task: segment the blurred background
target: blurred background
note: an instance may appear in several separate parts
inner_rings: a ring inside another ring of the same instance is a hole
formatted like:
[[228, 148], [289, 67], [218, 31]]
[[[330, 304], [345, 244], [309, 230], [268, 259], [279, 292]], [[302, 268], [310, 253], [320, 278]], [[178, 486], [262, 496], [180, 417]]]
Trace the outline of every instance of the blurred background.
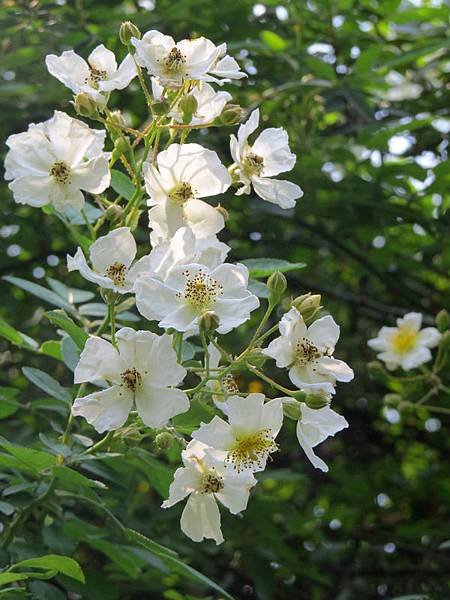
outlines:
[[[44, 55], [72, 48], [85, 57], [101, 42], [121, 57], [126, 53], [117, 36], [121, 21], [131, 19], [143, 32], [155, 28], [178, 39], [203, 35], [218, 44], [224, 41], [249, 77], [225, 88], [246, 111], [260, 106], [265, 126], [286, 127], [298, 162], [288, 178], [303, 186], [304, 196], [293, 211], [283, 211], [253, 196], [225, 197], [224, 204], [231, 216], [220, 238], [232, 247], [231, 259], [269, 257], [307, 263], [307, 268], [288, 274], [290, 294], [317, 292], [342, 328], [337, 354], [355, 369], [355, 382], [338, 388], [333, 406], [348, 419], [351, 427], [324, 444], [318, 452], [330, 465], [329, 475], [314, 470], [298, 447], [293, 426], [285, 430], [280, 441], [282, 450], [260, 479], [243, 519], [222, 513], [225, 543], [217, 548], [211, 540], [196, 546], [177, 527], [181, 509], [162, 511], [158, 509], [180, 457], [176, 450], [160, 452], [146, 439], [147, 459], [131, 447], [129, 460], [98, 465], [96, 475], [111, 488], [102, 497], [125, 523], [178, 551], [187, 562], [226, 588], [235, 598], [329, 600], [385, 598], [450, 599], [450, 496], [448, 416], [439, 419], [425, 411], [404, 414], [383, 404], [384, 389], [369, 379], [367, 363], [375, 357], [365, 344], [385, 324], [411, 310], [423, 312], [428, 325], [449, 299], [449, 161], [447, 155], [449, 130], [449, 4], [438, 0], [279, 0], [255, 1], [169, 0], [44, 2], [3, 0], [0, 12], [0, 62], [1, 138], [26, 130], [28, 123], [47, 120], [56, 108], [74, 115], [69, 91], [46, 72]], [[114, 542], [114, 528], [88, 508], [76, 505], [55, 524], [47, 524], [45, 537], [34, 540], [37, 549], [74, 553], [87, 574], [87, 587], [67, 587], [77, 597], [99, 600], [165, 598], [170, 600], [221, 597], [128, 553], [127, 547]], [[83, 285], [76, 274], [68, 279], [65, 263], [66, 249], [75, 250], [60, 222], [40, 211], [15, 204], [5, 183], [1, 183], [0, 275], [15, 275], [46, 286], [46, 277]], [[28, 444], [51, 428], [56, 415], [42, 400], [42, 392], [28, 385], [19, 368], [24, 364], [44, 368], [65, 385], [71, 385], [71, 372], [61, 363], [27, 354], [0, 340], [0, 385], [21, 389], [24, 407], [0, 422], [5, 437]], [[50, 306], [3, 281], [0, 287], [1, 316], [18, 329], [42, 341], [56, 335], [42, 313]], [[120, 108], [131, 125], [138, 126], [149, 116], [135, 81], [129, 89], [112, 97], [112, 106]], [[229, 128], [204, 130], [190, 137], [214, 149], [229, 163]], [[33, 597], [51, 600], [69, 597], [56, 586], [42, 583], [33, 589]], [[136, 232], [141, 254], [148, 252], [148, 233], [145, 213]], [[249, 332], [244, 328], [224, 341], [230, 350], [244, 343]], [[261, 385], [248, 379], [240, 381], [241, 389], [259, 390]], [[31, 550], [29, 541], [10, 547], [19, 555]], [[91, 435], [93, 430], [78, 423], [81, 432]]]

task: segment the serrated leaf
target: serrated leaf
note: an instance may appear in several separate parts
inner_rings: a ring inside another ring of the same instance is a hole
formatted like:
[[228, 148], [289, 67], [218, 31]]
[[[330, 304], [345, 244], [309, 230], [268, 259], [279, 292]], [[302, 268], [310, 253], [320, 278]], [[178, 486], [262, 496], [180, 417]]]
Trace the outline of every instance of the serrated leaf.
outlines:
[[74, 307], [67, 302], [58, 294], [53, 291], [32, 282], [13, 276], [6, 276], [2, 279], [24, 290], [48, 303], [73, 313], [75, 312]]
[[263, 277], [267, 277], [276, 271], [282, 272], [282, 273], [304, 268], [306, 263], [292, 263], [288, 261], [280, 259], [264, 258], [258, 258], [256, 259], [249, 259], [241, 261], [249, 270], [249, 274], [250, 278], [258, 279]]
[[68, 333], [80, 350], [82, 350], [89, 336], [82, 328], [75, 324], [73, 320], [62, 310], [55, 310], [44, 313], [47, 318], [54, 324]]
[[113, 169], [111, 171], [111, 186], [115, 192], [123, 197], [127, 200], [130, 200], [133, 195], [135, 191], [135, 188], [129, 177], [120, 171]]
[[22, 372], [29, 381], [51, 396], [66, 403], [70, 403], [71, 399], [71, 395], [69, 391], [61, 385], [52, 377], [39, 369], [26, 366], [22, 368]]
[[23, 567], [41, 569], [46, 570], [50, 569], [81, 582], [84, 583], [85, 581], [84, 575], [82, 570], [78, 563], [72, 558], [60, 555], [46, 555], [41, 557], [28, 559], [19, 562], [14, 565], [14, 568]]

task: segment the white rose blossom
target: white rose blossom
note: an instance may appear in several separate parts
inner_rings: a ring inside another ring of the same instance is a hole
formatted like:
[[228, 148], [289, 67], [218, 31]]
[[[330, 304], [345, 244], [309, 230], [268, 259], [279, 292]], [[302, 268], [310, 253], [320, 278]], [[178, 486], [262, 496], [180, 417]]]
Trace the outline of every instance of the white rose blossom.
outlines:
[[299, 186], [289, 181], [275, 179], [271, 178], [285, 171], [290, 171], [295, 166], [296, 156], [289, 150], [288, 136], [285, 130], [281, 128], [269, 128], [261, 132], [253, 144], [249, 144], [248, 137], [257, 129], [259, 122], [259, 108], [251, 113], [247, 122], [239, 127], [237, 138], [233, 135], [230, 136], [230, 151], [235, 162], [234, 171], [242, 185], [236, 194], [249, 194], [252, 186], [256, 194], [264, 200], [279, 205], [282, 209], [294, 208], [296, 199], [303, 197], [303, 192]]
[[441, 339], [441, 335], [437, 329], [433, 327], [422, 328], [422, 317], [420, 313], [410, 312], [403, 317], [397, 319], [397, 327], [382, 327], [378, 333], [377, 337], [368, 341], [369, 347], [378, 352], [377, 357], [385, 363], [388, 369], [393, 370], [399, 366], [405, 370], [413, 369], [431, 360], [432, 356], [430, 349], [436, 347]]
[[[226, 104], [232, 100], [232, 96], [228, 92], [222, 91], [217, 92], [208, 84], [203, 82], [195, 86], [189, 94], [194, 97], [197, 102], [197, 107], [193, 115], [189, 125], [194, 126], [204, 125], [208, 124], [221, 115]], [[152, 78], [152, 92], [154, 100], [158, 101], [163, 98], [164, 87], [157, 82], [156, 78]], [[178, 103], [168, 115], [176, 122], [183, 123], [183, 113]]]
[[157, 155], [157, 167], [147, 162], [143, 170], [146, 188], [149, 195], [148, 205], [153, 207], [149, 212], [149, 225], [152, 229], [151, 240], [154, 245], [171, 238], [180, 227], [189, 226], [197, 238], [204, 238], [216, 234], [224, 227], [224, 219], [220, 211], [199, 199], [224, 193], [232, 182], [227, 169], [223, 166], [215, 152], [207, 149], [198, 144], [173, 144], [166, 150]]
[[168, 499], [162, 503], [162, 508], [169, 508], [188, 497], [180, 522], [182, 531], [195, 542], [199, 542], [206, 538], [213, 539], [218, 545], [224, 541], [221, 529], [221, 520], [217, 501], [227, 508], [233, 514], [237, 514], [246, 509], [248, 501], [250, 490], [257, 482], [251, 472], [238, 473], [225, 467], [222, 456], [197, 440], [192, 440], [182, 454], [183, 467], [177, 469], [170, 487]]
[[265, 395], [258, 393], [251, 393], [246, 398], [238, 396], [231, 396], [227, 401], [226, 411], [228, 422], [216, 415], [208, 424], [202, 423], [199, 429], [192, 433], [192, 437], [223, 453], [224, 464], [229, 468], [239, 473], [248, 470], [252, 472], [264, 471], [269, 456], [278, 450], [275, 440], [281, 428], [283, 420], [283, 414], [282, 403], [280, 399], [275, 399], [265, 402]]
[[163, 86], [178, 87], [186, 80], [197, 81], [211, 81], [220, 82], [220, 78], [226, 77], [226, 81], [246, 76], [240, 70], [235, 60], [226, 55], [226, 44], [216, 47], [213, 42], [203, 37], [192, 39], [186, 39], [176, 43], [174, 39], [155, 30], [151, 30], [143, 35], [142, 39], [132, 38], [131, 43], [136, 49], [135, 57], [140, 66], [146, 68], [150, 75], [156, 76]]
[[194, 263], [198, 263], [206, 266], [211, 269], [216, 267], [224, 262], [229, 251], [230, 247], [218, 240], [216, 236], [204, 238], [197, 238], [189, 227], [182, 227], [176, 231], [174, 235], [171, 239], [161, 243], [152, 249], [148, 257], [148, 274], [158, 277], [163, 280], [167, 278], [174, 266]]
[[198, 332], [198, 319], [205, 311], [212, 310], [218, 315], [220, 322], [217, 333], [227, 333], [250, 318], [250, 312], [259, 307], [259, 299], [248, 291], [248, 269], [242, 265], [223, 264], [211, 269], [204, 265], [192, 263], [192, 264], [174, 266], [165, 281], [157, 277], [142, 275], [135, 282], [136, 306], [141, 315], [150, 320], [157, 320], [161, 328], [172, 328], [181, 332]]
[[102, 192], [110, 185], [110, 174], [107, 155], [103, 150], [106, 131], [91, 129], [79, 120], [71, 118], [63, 112], [55, 111], [52, 118], [40, 124], [30, 124], [27, 132], [11, 135], [6, 142], [9, 149], [5, 159], [5, 180], [12, 180], [9, 186], [17, 203], [38, 207], [51, 203], [61, 212], [67, 205], [79, 210], [83, 208], [85, 199], [82, 191], [97, 194]]
[[111, 91], [116, 89], [121, 90], [128, 86], [137, 73], [135, 64], [131, 55], [127, 55], [118, 67], [115, 55], [102, 44], [96, 47], [91, 53], [86, 61], [72, 50], [64, 51], [60, 56], [54, 55], [47, 55], [45, 60], [48, 71], [75, 94], [85, 93], [100, 105], [105, 104]]
[[103, 288], [110, 289], [122, 294], [132, 292], [135, 280], [139, 274], [150, 272], [150, 256], [146, 255], [134, 263], [137, 251], [136, 243], [129, 227], [122, 227], [112, 231], [106, 235], [99, 238], [90, 246], [89, 257], [92, 268], [88, 264], [82, 249], [78, 248], [74, 256], [67, 256], [68, 271], [79, 271], [82, 276], [89, 281], [98, 285]]
[[186, 370], [176, 362], [176, 354], [172, 347], [172, 338], [166, 334], [160, 336], [148, 331], [136, 331], [130, 328], [121, 328], [116, 335], [117, 348], [107, 341], [99, 337], [91, 337], [87, 340], [74, 373], [75, 384], [105, 380], [111, 383], [111, 387], [76, 399], [71, 410], [75, 416], [82, 416], [101, 433], [108, 430], [114, 430], [124, 425], [134, 403], [141, 419], [149, 427], [160, 429], [174, 416], [186, 412], [189, 408], [189, 400], [185, 392], [172, 386], [180, 385], [186, 374]]
[[302, 316], [294, 306], [284, 315], [279, 324], [279, 329], [281, 336], [272, 341], [262, 352], [276, 360], [276, 365], [281, 368], [288, 368], [291, 381], [300, 389], [314, 389], [318, 385], [329, 393], [334, 393], [334, 388], [336, 381], [348, 382], [352, 380], [354, 375], [352, 370], [345, 362], [336, 359], [332, 356], [341, 330], [332, 317], [328, 315], [314, 321], [308, 328], [305, 324]]

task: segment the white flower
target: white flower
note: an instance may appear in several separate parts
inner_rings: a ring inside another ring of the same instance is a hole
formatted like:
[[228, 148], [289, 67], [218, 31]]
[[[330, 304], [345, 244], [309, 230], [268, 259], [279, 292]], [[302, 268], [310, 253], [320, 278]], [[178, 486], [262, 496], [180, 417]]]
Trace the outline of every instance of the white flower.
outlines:
[[219, 241], [216, 236], [207, 237], [202, 239], [195, 236], [189, 227], [182, 227], [176, 231], [173, 237], [169, 240], [163, 242], [151, 250], [148, 259], [148, 273], [163, 280], [167, 278], [174, 266], [194, 263], [198, 263], [206, 266], [211, 269], [215, 268], [224, 262], [230, 249], [227, 245]]
[[186, 39], [176, 43], [172, 37], [163, 34], [155, 30], [151, 30], [144, 35], [141, 40], [132, 37], [131, 42], [136, 49], [136, 59], [139, 65], [146, 68], [150, 75], [156, 76], [162, 85], [174, 87], [180, 86], [185, 80], [196, 81], [218, 81], [217, 77], [239, 78], [245, 75], [240, 72], [237, 63], [230, 57], [225, 55], [226, 49], [225, 44], [217, 47], [209, 40], [203, 37], [192, 39]]
[[256, 194], [265, 200], [276, 204], [285, 209], [295, 207], [295, 200], [303, 196], [303, 192], [299, 186], [291, 182], [270, 178], [286, 171], [290, 171], [295, 166], [296, 158], [290, 151], [288, 143], [288, 136], [285, 130], [281, 128], [272, 128], [266, 129], [260, 134], [251, 146], [248, 141], [248, 137], [257, 129], [259, 122], [259, 109], [255, 109], [250, 116], [247, 122], [239, 127], [237, 140], [235, 135], [231, 135], [230, 148], [233, 159], [236, 165], [236, 172], [242, 185], [237, 194], [249, 194], [252, 184]]
[[382, 327], [377, 337], [368, 341], [368, 345], [373, 349], [378, 352], [377, 357], [384, 362], [388, 368], [392, 370], [400, 366], [405, 370], [413, 369], [431, 360], [432, 356], [430, 350], [438, 345], [441, 335], [437, 329], [433, 327], [427, 327], [421, 330], [422, 322], [422, 314], [412, 312], [407, 314], [402, 318], [397, 319], [397, 327]]
[[79, 271], [84, 278], [91, 282], [95, 283], [103, 288], [110, 289], [122, 294], [132, 292], [135, 280], [139, 274], [150, 272], [150, 255], [145, 256], [133, 263], [137, 250], [135, 240], [128, 227], [122, 227], [112, 231], [106, 235], [97, 239], [90, 247], [89, 256], [92, 268], [87, 263], [83, 251], [79, 248], [74, 256], [67, 256], [68, 271]]
[[117, 349], [110, 343], [100, 337], [90, 337], [87, 341], [74, 374], [74, 383], [93, 382], [105, 379], [112, 384], [109, 388], [76, 399], [72, 409], [74, 415], [84, 417], [100, 433], [106, 430], [115, 430], [125, 423], [134, 402], [140, 417], [147, 426], [154, 428], [161, 428], [173, 417], [188, 410], [189, 402], [187, 395], [181, 390], [171, 387], [179, 384], [186, 375], [186, 370], [176, 362], [176, 354], [172, 347], [172, 338], [165, 334], [160, 336], [148, 331], [135, 331], [130, 328], [122, 328], [116, 333]]
[[[231, 94], [223, 91], [217, 92], [207, 83], [203, 83], [196, 85], [190, 93], [197, 101], [197, 108], [193, 115], [189, 125], [195, 126], [208, 124], [221, 115], [225, 106], [232, 98]], [[163, 96], [164, 87], [159, 84], [155, 78], [152, 78], [152, 92], [155, 100], [161, 100]], [[183, 113], [178, 103], [168, 115], [176, 122], [183, 123]]]
[[305, 403], [301, 403], [301, 416], [297, 424], [296, 430], [298, 441], [313, 465], [324, 472], [328, 472], [328, 465], [314, 453], [313, 448], [317, 445], [321, 443], [330, 436], [334, 436], [338, 432], [348, 427], [348, 423], [345, 418], [337, 413], [328, 406], [318, 409], [311, 409]]
[[198, 332], [198, 318], [207, 310], [215, 311], [221, 321], [217, 333], [227, 333], [249, 319], [251, 311], [259, 306], [259, 299], [247, 290], [248, 278], [248, 269], [242, 265], [223, 264], [212, 269], [200, 264], [175, 265], [165, 281], [153, 276], [142, 275], [136, 280], [135, 287], [137, 309], [146, 319], [159, 321], [160, 328], [172, 328], [181, 332]]
[[200, 442], [193, 440], [189, 444], [186, 450], [181, 453], [184, 466], [177, 469], [169, 491], [169, 498], [161, 504], [163, 508], [169, 508], [189, 496], [180, 521], [182, 531], [195, 542], [199, 542], [206, 538], [215, 540], [216, 544], [223, 543], [220, 514], [217, 504], [217, 500], [233, 514], [237, 514], [246, 509], [248, 501], [250, 490], [257, 482], [250, 472], [236, 473], [225, 467], [223, 459], [219, 458], [215, 452]]
[[282, 402], [279, 398], [265, 402], [264, 394], [252, 393], [245, 398], [237, 396], [230, 397], [227, 401], [227, 411], [228, 423], [217, 415], [207, 424], [202, 423], [199, 429], [192, 433], [192, 437], [223, 453], [225, 464], [239, 473], [248, 470], [255, 472], [264, 470], [269, 456], [278, 449], [275, 439], [281, 429], [283, 418]]
[[262, 352], [275, 359], [278, 367], [283, 368], [289, 368], [289, 377], [294, 384], [301, 389], [320, 387], [330, 393], [334, 393], [334, 387], [336, 380], [346, 382], [351, 381], [354, 375], [352, 370], [345, 362], [336, 359], [332, 356], [336, 344], [339, 338], [340, 329], [332, 317], [328, 315], [313, 322], [311, 326], [307, 328], [301, 315], [294, 306], [281, 320], [279, 326], [281, 336], [272, 341]]
[[79, 210], [84, 206], [84, 197], [81, 190], [96, 194], [103, 192], [110, 184], [110, 175], [107, 157], [103, 150], [106, 131], [92, 130], [85, 124], [59, 111], [55, 111], [54, 116], [44, 123], [30, 124], [28, 131], [10, 136], [6, 142], [9, 149], [5, 161], [5, 180], [13, 180], [9, 185], [17, 203], [38, 207], [51, 203], [62, 212], [67, 204]]
[[178, 228], [188, 225], [193, 231], [196, 237], [202, 238], [217, 234], [224, 226], [224, 219], [220, 212], [199, 198], [213, 196], [225, 192], [231, 184], [231, 178], [227, 170], [221, 163], [216, 153], [197, 144], [171, 144], [168, 149], [158, 154], [156, 167], [147, 162], [143, 169], [146, 188], [149, 195], [148, 206], [155, 206], [149, 212], [149, 225], [153, 230], [151, 240], [154, 245], [172, 237]]
[[52, 55], [47, 55], [45, 60], [48, 71], [75, 94], [86, 93], [96, 102], [100, 104], [106, 103], [110, 91], [117, 89], [124, 89], [137, 74], [135, 65], [131, 55], [127, 55], [118, 68], [114, 53], [109, 50], [102, 44], [96, 47], [91, 53], [86, 61], [72, 50], [63, 52], [60, 56]]

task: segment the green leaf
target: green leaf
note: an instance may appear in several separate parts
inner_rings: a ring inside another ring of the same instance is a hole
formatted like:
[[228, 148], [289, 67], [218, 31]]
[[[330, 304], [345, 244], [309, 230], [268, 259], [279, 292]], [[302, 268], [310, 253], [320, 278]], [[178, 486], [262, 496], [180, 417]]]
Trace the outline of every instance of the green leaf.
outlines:
[[172, 423], [177, 430], [181, 432], [189, 435], [199, 426], [200, 422], [207, 422], [211, 420], [215, 413], [212, 407], [195, 400], [190, 403], [190, 408], [188, 412], [181, 414], [173, 418]]
[[66, 331], [80, 349], [82, 350], [89, 336], [84, 330], [74, 323], [74, 321], [62, 310], [54, 310], [45, 313], [45, 316], [55, 325]]
[[51, 278], [47, 278], [47, 281], [51, 288], [65, 300], [71, 304], [83, 303], [88, 301], [95, 297], [94, 293], [86, 290], [82, 290], [74, 288], [69, 287], [57, 280]]
[[168, 495], [170, 483], [172, 482], [173, 476], [173, 470], [143, 450], [135, 449], [139, 457], [139, 468], [141, 469], [148, 479], [153, 488], [160, 494], [162, 498], [166, 498]]
[[80, 350], [71, 337], [65, 336], [62, 340], [62, 358], [66, 366], [72, 371], [74, 371], [77, 364], [78, 364], [80, 356]]
[[56, 340], [48, 340], [43, 343], [39, 349], [40, 352], [46, 355], [54, 358], [58, 360], [62, 360], [61, 342]]
[[6, 276], [2, 278], [8, 282], [53, 305], [73, 313], [75, 312], [74, 307], [67, 302], [58, 294], [44, 287], [24, 279], [12, 276]]
[[113, 169], [111, 171], [111, 186], [114, 190], [117, 193], [123, 197], [127, 200], [130, 200], [133, 195], [135, 191], [135, 188], [131, 181], [129, 177], [120, 171]]
[[49, 468], [55, 465], [56, 459], [54, 455], [38, 450], [17, 446], [10, 443], [7, 440], [0, 438], [0, 446], [4, 448], [9, 453], [28, 468], [38, 472]]
[[14, 582], [27, 579], [29, 575], [25, 574], [8, 572], [6, 573], [0, 573], [0, 586], [3, 586], [8, 584]]
[[20, 405], [15, 399], [15, 398], [19, 391], [15, 388], [8, 387], [0, 388], [0, 420], [8, 417], [15, 413], [18, 409]]
[[253, 294], [261, 298], [269, 298], [269, 291], [265, 283], [263, 283], [254, 279], [249, 279], [248, 286], [248, 290]]
[[274, 32], [269, 30], [263, 30], [260, 34], [260, 38], [263, 43], [272, 50], [276, 52], [284, 51], [287, 47], [287, 43], [281, 36]]
[[89, 488], [96, 488], [107, 489], [107, 486], [101, 482], [94, 480], [92, 480], [75, 470], [65, 466], [60, 465], [56, 465], [53, 469], [53, 475], [61, 481], [69, 484], [71, 488], [75, 487], [75, 489], [80, 487]]
[[249, 259], [241, 261], [249, 270], [249, 276], [256, 279], [270, 276], [274, 271], [285, 272], [305, 268], [305, 263], [292, 263], [288, 261], [280, 259], [264, 258], [259, 258], [257, 259]]
[[85, 580], [84, 575], [78, 563], [72, 558], [60, 555], [46, 555], [41, 557], [35, 558], [27, 559], [15, 564], [13, 568], [24, 567], [30, 568], [29, 567], [46, 570], [52, 569], [64, 575], [74, 579], [84, 584]]
[[20, 346], [24, 345], [24, 341], [21, 334], [14, 328], [1, 318], [0, 319], [0, 336], [6, 339], [12, 343]]
[[69, 391], [63, 387], [52, 377], [39, 369], [25, 366], [22, 371], [26, 378], [38, 387], [51, 396], [66, 403], [70, 403], [72, 397]]

